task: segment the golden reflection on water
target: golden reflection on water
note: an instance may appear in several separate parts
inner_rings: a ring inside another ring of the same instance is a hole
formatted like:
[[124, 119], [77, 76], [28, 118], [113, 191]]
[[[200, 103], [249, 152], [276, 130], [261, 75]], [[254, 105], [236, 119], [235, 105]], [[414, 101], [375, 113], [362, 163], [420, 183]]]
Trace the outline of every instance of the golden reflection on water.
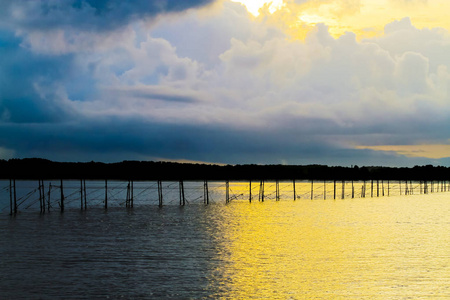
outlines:
[[336, 200], [265, 201], [264, 203], [253, 200], [251, 204], [246, 201], [232, 202], [222, 208], [223, 218], [217, 229], [221, 237], [220, 259], [226, 263], [211, 278], [211, 285], [221, 285], [215, 297], [230, 299], [307, 299], [446, 299], [450, 298], [450, 194], [439, 194]]

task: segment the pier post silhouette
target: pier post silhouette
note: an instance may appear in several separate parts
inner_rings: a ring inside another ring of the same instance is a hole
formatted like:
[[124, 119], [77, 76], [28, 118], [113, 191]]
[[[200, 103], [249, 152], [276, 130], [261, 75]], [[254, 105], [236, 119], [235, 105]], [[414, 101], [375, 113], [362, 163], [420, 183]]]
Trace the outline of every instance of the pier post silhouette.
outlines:
[[157, 181], [158, 197], [159, 203], [159, 207], [162, 207], [163, 205], [163, 198], [162, 181], [160, 180]]
[[337, 199], [336, 198], [336, 181], [335, 179], [333, 183], [334, 185], [333, 200]]
[[323, 185], [323, 189], [324, 187], [323, 192], [323, 199], [326, 200], [326, 180], [324, 180]]
[[48, 194], [47, 203], [47, 211], [50, 212], [51, 202], [51, 192], [52, 186], [50, 181], [49, 184]]
[[107, 209], [108, 207], [108, 181], [109, 180], [105, 179], [105, 200], [104, 204], [105, 204], [104, 208]]
[[82, 211], [83, 209], [83, 181], [84, 180], [80, 179], [80, 205]]
[[183, 180], [180, 180], [179, 183], [179, 190], [180, 204], [181, 206], [185, 206], [185, 199], [184, 184]]
[[230, 190], [229, 186], [229, 182], [227, 179], [226, 184], [226, 203], [229, 203], [230, 201], [230, 193], [229, 195]]
[[209, 203], [209, 192], [208, 181], [206, 180], [204, 180], [204, 204], [208, 205]]
[[259, 196], [259, 200], [260, 202], [264, 202], [264, 180], [261, 180], [260, 183]]
[[294, 178], [293, 180], [293, 197], [295, 202], [297, 198], [296, 191], [296, 183]]
[[60, 182], [60, 194], [61, 192], [60, 199], [60, 208], [61, 212], [64, 212], [64, 192], [63, 183], [63, 179], [61, 179]]
[[280, 193], [279, 182], [280, 181], [276, 180], [276, 201], [279, 201], [280, 199]]

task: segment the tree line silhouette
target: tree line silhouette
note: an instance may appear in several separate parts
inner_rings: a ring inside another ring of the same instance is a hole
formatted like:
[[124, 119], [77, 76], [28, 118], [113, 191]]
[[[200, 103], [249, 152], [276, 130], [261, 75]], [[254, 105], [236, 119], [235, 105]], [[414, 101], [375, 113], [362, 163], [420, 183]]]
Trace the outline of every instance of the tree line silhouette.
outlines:
[[223, 165], [144, 161], [124, 161], [115, 163], [89, 162], [56, 162], [44, 159], [35, 158], [0, 160], [0, 179], [100, 179], [123, 180], [294, 180], [424, 180], [450, 180], [450, 167], [428, 165], [422, 166], [415, 166], [411, 168], [402, 167], [366, 166], [362, 167], [354, 166], [350, 167], [319, 165], [257, 165], [253, 164], [239, 165]]

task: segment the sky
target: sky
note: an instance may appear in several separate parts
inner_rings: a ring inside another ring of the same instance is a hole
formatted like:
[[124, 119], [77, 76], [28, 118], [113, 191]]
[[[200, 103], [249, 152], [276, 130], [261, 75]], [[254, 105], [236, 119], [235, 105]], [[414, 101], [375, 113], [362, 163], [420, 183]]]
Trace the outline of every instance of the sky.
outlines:
[[260, 0], [137, 0], [131, 1], [109, 0], [0, 0], [0, 159], [36, 157], [59, 161], [101, 161], [144, 160], [215, 163], [220, 164], [312, 164], [376, 166], [450, 165], [450, 6], [448, 0], [277, 0], [272, 2]]

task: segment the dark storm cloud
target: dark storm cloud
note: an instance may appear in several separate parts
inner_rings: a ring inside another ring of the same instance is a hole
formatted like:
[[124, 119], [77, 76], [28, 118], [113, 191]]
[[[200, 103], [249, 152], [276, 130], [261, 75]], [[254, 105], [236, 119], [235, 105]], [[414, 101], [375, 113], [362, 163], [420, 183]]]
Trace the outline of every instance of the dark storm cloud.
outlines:
[[22, 1], [6, 1], [0, 5], [0, 15], [3, 19], [0, 24], [12, 23], [10, 25], [19, 27], [45, 30], [46, 29], [53, 29], [61, 27], [74, 27], [79, 29], [100, 30], [110, 30], [139, 19], [153, 17], [159, 14], [164, 13], [180, 12], [187, 9], [199, 7], [211, 3], [213, 0], [133, 0], [129, 1], [115, 0], [76, 0], [68, 1], [50, 0], [46, 1], [30, 0]]
[[[96, 160], [109, 162], [133, 159], [142, 160], [154, 160], [160, 158], [177, 160], [181, 159], [239, 164], [251, 163], [272, 164], [309, 164], [313, 163], [335, 165], [337, 156], [341, 165], [407, 165], [411, 166], [429, 163], [429, 160], [418, 158], [407, 158], [395, 154], [368, 150], [359, 150], [340, 148], [318, 141], [312, 136], [296, 141], [286, 141], [289, 137], [276, 130], [264, 132], [247, 129], [234, 130], [217, 126], [162, 124], [134, 119], [110, 118], [102, 121], [86, 120], [75, 123], [63, 123], [57, 126], [49, 124], [0, 124], [0, 144], [7, 148], [17, 148], [16, 157], [40, 157], [63, 161], [85, 161]], [[288, 161], [281, 161], [278, 157], [288, 157]]]
[[21, 40], [9, 32], [0, 32], [0, 121], [18, 123], [30, 123], [53, 122], [64, 119], [70, 114], [58, 95], [55, 92], [55, 84], [59, 81], [64, 81], [72, 67], [72, 55], [49, 56], [34, 54], [21, 46]]

